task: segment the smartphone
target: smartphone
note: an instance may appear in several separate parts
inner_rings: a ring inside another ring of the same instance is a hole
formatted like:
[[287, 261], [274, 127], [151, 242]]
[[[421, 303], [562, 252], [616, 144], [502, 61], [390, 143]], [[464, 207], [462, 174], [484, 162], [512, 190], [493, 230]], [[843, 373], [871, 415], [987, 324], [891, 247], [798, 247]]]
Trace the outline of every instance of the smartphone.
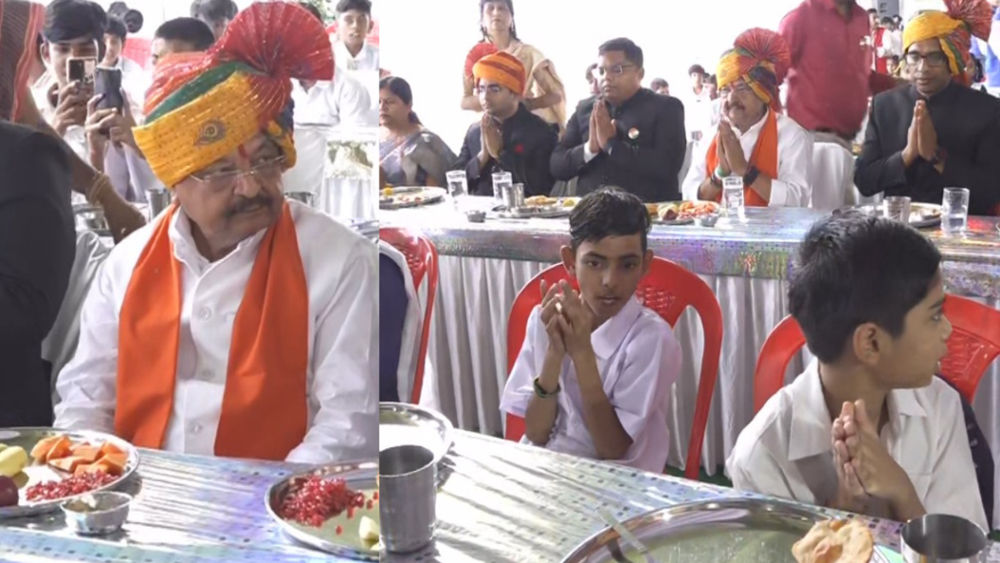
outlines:
[[80, 83], [82, 89], [89, 92], [94, 91], [96, 77], [97, 61], [95, 57], [86, 57], [78, 58], [74, 57], [67, 60], [67, 72], [69, 81], [76, 81]]
[[124, 100], [121, 93], [122, 83], [122, 75], [121, 70], [112, 68], [98, 67], [96, 69], [94, 94], [103, 96], [97, 105], [97, 109], [116, 109], [121, 112], [124, 105]]

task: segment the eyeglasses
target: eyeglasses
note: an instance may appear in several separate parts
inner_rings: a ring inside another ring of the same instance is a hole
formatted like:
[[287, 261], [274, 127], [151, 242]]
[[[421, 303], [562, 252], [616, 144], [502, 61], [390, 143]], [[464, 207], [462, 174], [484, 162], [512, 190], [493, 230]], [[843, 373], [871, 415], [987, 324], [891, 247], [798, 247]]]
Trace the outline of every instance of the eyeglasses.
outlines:
[[489, 85], [480, 85], [475, 88], [476, 93], [479, 94], [489, 93], [492, 94], [498, 94], [504, 90], [504, 87], [496, 84], [491, 84]]
[[737, 82], [718, 91], [720, 97], [724, 97], [728, 96], [731, 92], [740, 93], [744, 93], [752, 91], [751, 87], [745, 83], [741, 82]]
[[597, 76], [611, 75], [612, 76], [621, 76], [625, 71], [625, 69], [637, 66], [633, 64], [618, 64], [607, 67], [603, 67], [599, 66], [594, 69], [594, 74]]
[[256, 163], [248, 170], [228, 170], [199, 174], [192, 174], [191, 178], [213, 189], [222, 189], [234, 186], [240, 178], [249, 176], [266, 181], [273, 181], [280, 177], [282, 170], [282, 165], [286, 160], [284, 155], [261, 160]]
[[948, 60], [945, 54], [941, 51], [934, 51], [926, 54], [922, 54], [916, 51], [911, 51], [905, 54], [905, 58], [907, 64], [915, 67], [919, 65], [921, 60], [926, 61], [928, 66], [937, 67], [947, 64]]

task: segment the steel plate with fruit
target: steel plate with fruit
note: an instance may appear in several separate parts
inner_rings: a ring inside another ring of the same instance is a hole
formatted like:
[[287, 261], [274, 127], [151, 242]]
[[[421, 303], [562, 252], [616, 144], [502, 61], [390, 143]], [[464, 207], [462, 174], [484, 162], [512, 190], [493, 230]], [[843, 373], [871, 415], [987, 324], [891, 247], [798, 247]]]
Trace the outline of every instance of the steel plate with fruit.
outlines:
[[116, 487], [135, 471], [140, 459], [136, 448], [124, 440], [108, 434], [92, 431], [65, 431], [48, 428], [0, 428], [0, 519], [29, 516], [57, 510], [62, 502], [87, 493]]

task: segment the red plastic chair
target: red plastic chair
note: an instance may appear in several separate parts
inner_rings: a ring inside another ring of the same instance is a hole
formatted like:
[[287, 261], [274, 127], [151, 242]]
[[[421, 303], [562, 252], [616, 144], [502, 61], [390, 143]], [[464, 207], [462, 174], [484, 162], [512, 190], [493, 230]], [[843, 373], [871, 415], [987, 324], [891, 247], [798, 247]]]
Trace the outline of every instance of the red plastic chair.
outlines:
[[[966, 298], [947, 295], [942, 309], [954, 328], [947, 343], [948, 353], [941, 363], [941, 375], [955, 386], [967, 401], [971, 404], [979, 383], [987, 368], [1000, 353], [1000, 311]], [[755, 371], [754, 380], [754, 413], [758, 412], [767, 400], [782, 387], [786, 369], [792, 358], [805, 343], [805, 338], [798, 323], [789, 315], [773, 329], [762, 348]]]
[[411, 403], [418, 404], [422, 387], [426, 354], [429, 341], [429, 331], [438, 280], [438, 256], [435, 246], [426, 237], [401, 228], [380, 228], [380, 238], [404, 254], [413, 278], [414, 287], [418, 290], [425, 276], [427, 277], [427, 296], [416, 368], [411, 397]]
[[[718, 372], [723, 330], [721, 310], [718, 302], [710, 287], [694, 274], [675, 263], [655, 256], [648, 272], [640, 281], [636, 291], [639, 301], [656, 312], [672, 326], [688, 306], [694, 307], [702, 321], [705, 340], [693, 426], [691, 432], [684, 476], [693, 479], [698, 477], [702, 445]], [[527, 320], [533, 308], [541, 302], [540, 286], [544, 279], [549, 285], [568, 278], [574, 288], [578, 290], [578, 284], [561, 263], [548, 268], [529, 281], [519, 293], [511, 309], [507, 332], [508, 374], [512, 370], [525, 338]], [[505, 437], [510, 440], [519, 440], [525, 431], [524, 419], [508, 413]]]

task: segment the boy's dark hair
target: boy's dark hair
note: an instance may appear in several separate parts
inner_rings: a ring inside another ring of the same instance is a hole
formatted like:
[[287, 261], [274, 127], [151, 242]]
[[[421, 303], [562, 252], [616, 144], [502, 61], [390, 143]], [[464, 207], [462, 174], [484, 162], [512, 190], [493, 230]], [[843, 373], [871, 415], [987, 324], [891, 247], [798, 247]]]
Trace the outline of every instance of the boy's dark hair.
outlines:
[[637, 196], [615, 187], [604, 187], [583, 197], [572, 211], [569, 218], [572, 250], [575, 252], [581, 243], [588, 241], [595, 242], [610, 236], [624, 236], [640, 234], [642, 251], [647, 249], [647, 236], [651, 225], [647, 208]]
[[669, 87], [668, 83], [665, 79], [661, 78], [654, 78], [650, 84], [650, 88], [654, 90], [664, 87]]
[[833, 363], [841, 357], [856, 328], [863, 323], [873, 322], [897, 338], [903, 332], [905, 317], [910, 310], [926, 297], [932, 282], [938, 274], [941, 255], [930, 241], [912, 227], [890, 219], [867, 217], [856, 211], [837, 212], [813, 225], [800, 248], [790, 277], [789, 302], [791, 313], [801, 326], [810, 350], [823, 363]]
[[371, 12], [372, 4], [370, 0], [340, 0], [337, 5], [335, 10], [337, 14], [340, 14], [352, 10], [360, 11], [370, 16]]
[[127, 34], [126, 24], [120, 19], [116, 17], [109, 17], [107, 23], [107, 27], [105, 31], [106, 34], [113, 35], [119, 38], [123, 42], [125, 41]]
[[183, 41], [191, 44], [196, 50], [201, 51], [209, 49], [215, 42], [215, 38], [210, 27], [202, 20], [191, 17], [182, 17], [170, 20], [162, 24], [155, 32], [155, 37], [170, 41]]
[[88, 0], [55, 0], [45, 9], [45, 20], [42, 34], [48, 43], [57, 43], [85, 37], [98, 41], [101, 56], [103, 56], [103, 37], [107, 24], [107, 16], [102, 7], [96, 3]]
[[705, 70], [702, 66], [698, 64], [693, 64], [695, 65], [690, 66], [687, 73], [689, 76], [696, 73], [703, 76], [707, 76], [707, 72]]
[[225, 19], [230, 20], [234, 19], [238, 12], [238, 7], [233, 0], [194, 0], [191, 5], [190, 12], [191, 17], [214, 21]]
[[624, 53], [625, 59], [634, 64], [641, 70], [643, 67], [643, 50], [628, 38], [616, 38], [606, 42], [599, 47], [599, 56], [608, 52], [619, 51]]

